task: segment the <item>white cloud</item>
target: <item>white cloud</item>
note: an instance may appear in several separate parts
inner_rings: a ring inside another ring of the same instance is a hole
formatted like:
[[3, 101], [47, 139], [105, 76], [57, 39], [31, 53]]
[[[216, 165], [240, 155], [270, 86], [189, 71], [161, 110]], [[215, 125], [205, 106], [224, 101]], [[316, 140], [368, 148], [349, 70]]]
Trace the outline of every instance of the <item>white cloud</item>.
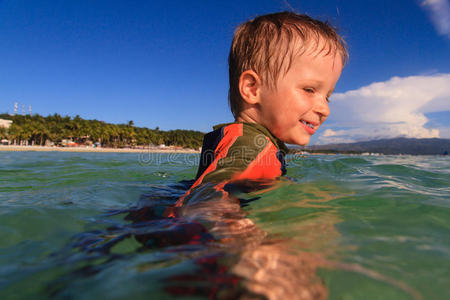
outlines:
[[421, 0], [421, 6], [427, 10], [431, 19], [431, 20], [439, 34], [444, 35], [450, 38], [450, 5], [448, 0]]
[[439, 128], [425, 128], [428, 120], [424, 113], [443, 111], [450, 111], [450, 74], [438, 74], [429, 76], [392, 77], [389, 81], [373, 83], [359, 89], [333, 95], [331, 101], [331, 115], [329, 120], [332, 125], [332, 129], [328, 129], [318, 138], [318, 143], [347, 142], [383, 138], [390, 138], [399, 136], [421, 138], [440, 137]]
[[327, 129], [322, 135], [322, 136], [327, 137], [335, 136], [337, 134], [336, 131], [335, 131], [331, 129]]

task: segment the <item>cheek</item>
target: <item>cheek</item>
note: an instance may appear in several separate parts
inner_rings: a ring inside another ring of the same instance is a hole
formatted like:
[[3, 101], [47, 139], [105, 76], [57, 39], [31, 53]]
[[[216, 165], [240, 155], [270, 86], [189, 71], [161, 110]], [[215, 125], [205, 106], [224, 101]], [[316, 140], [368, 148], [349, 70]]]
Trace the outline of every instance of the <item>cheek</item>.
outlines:
[[313, 109], [313, 106], [310, 101], [306, 101], [303, 99], [297, 99], [297, 101], [293, 102], [292, 103], [290, 107], [288, 108], [291, 115], [295, 115], [298, 120], [300, 120], [302, 117]]
[[291, 115], [292, 114], [297, 114], [307, 106], [309, 106], [309, 103], [304, 103], [303, 99], [294, 93], [290, 92], [292, 93], [286, 93], [280, 97], [280, 103], [279, 107], [287, 114]]

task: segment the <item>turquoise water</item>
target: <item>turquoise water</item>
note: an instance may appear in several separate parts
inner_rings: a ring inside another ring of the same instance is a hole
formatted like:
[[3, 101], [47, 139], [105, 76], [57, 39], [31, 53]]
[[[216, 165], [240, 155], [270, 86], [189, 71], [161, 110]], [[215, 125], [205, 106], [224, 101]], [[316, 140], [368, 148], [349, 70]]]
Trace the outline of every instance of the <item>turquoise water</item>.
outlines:
[[57, 298], [94, 299], [98, 298], [125, 299], [213, 298], [330, 299], [450, 299], [450, 158], [435, 156], [317, 156], [288, 158], [288, 177], [264, 189], [235, 193], [228, 199], [224, 199], [207, 187], [173, 219], [164, 218], [162, 212], [184, 193], [196, 172], [197, 154], [145, 154], [21, 152], [0, 152], [0, 299]]

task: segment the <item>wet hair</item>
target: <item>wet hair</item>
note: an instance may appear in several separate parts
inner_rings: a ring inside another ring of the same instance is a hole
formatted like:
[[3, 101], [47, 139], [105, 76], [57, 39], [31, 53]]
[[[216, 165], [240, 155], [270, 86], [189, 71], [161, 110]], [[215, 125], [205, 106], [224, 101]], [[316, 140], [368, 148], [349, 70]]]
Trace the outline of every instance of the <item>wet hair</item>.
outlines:
[[258, 74], [264, 84], [276, 89], [276, 83], [280, 75], [288, 72], [295, 57], [310, 49], [325, 53], [325, 55], [335, 55], [339, 52], [344, 66], [348, 58], [348, 54], [345, 41], [328, 22], [323, 22], [312, 18], [306, 15], [289, 12], [282, 12], [259, 16], [240, 25], [235, 31], [228, 59], [229, 67], [229, 102], [232, 113], [236, 119], [242, 109], [243, 100], [239, 90], [239, 80], [242, 73], [248, 70], [252, 70]]

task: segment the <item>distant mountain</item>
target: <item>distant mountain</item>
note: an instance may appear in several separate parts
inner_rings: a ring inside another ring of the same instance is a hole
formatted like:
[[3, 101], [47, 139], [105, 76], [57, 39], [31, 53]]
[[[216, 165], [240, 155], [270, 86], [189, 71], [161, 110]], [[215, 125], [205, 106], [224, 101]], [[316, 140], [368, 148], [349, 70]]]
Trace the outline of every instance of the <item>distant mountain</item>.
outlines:
[[437, 155], [448, 154], [450, 151], [450, 139], [429, 138], [427, 139], [401, 138], [394, 138], [392, 139], [383, 139], [370, 141], [350, 143], [319, 145], [306, 147], [305, 150], [322, 151], [326, 150], [332, 152], [367, 152], [387, 154], [401, 154], [424, 155]]

